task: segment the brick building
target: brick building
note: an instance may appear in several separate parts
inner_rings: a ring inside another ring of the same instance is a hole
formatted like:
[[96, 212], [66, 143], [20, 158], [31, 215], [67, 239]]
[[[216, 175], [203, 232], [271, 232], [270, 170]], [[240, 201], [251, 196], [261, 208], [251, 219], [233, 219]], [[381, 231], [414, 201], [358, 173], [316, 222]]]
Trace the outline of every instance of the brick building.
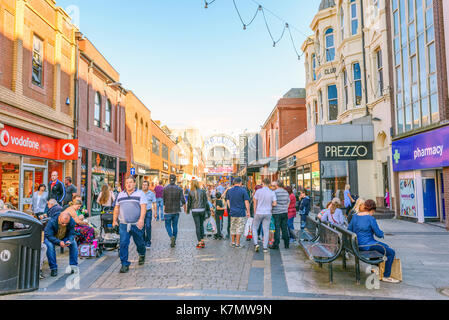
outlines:
[[150, 167], [153, 174], [152, 177], [152, 181], [162, 180], [164, 184], [168, 183], [169, 175], [172, 174], [179, 176], [179, 158], [180, 150], [176, 143], [161, 127], [160, 121], [156, 121], [150, 120], [150, 130], [151, 148], [152, 152], [151, 156]]
[[[31, 196], [39, 184], [47, 184], [52, 171], [58, 171], [60, 181], [66, 176], [72, 176], [73, 161], [63, 161], [62, 146], [66, 146], [65, 141], [74, 137], [74, 86], [76, 47], [75, 36], [77, 29], [71, 24], [69, 16], [51, 0], [0, 0], [0, 133], [1, 137], [0, 152], [0, 197], [3, 201], [11, 203], [20, 210], [30, 210]], [[76, 145], [70, 144], [70, 158], [74, 160], [78, 154]]]
[[142, 182], [149, 179], [152, 174], [150, 164], [152, 150], [151, 127], [151, 112], [139, 99], [132, 91], [128, 91], [126, 98], [126, 127], [127, 133], [126, 150], [128, 169], [133, 168], [135, 169], [137, 186], [141, 189]]
[[[263, 126], [260, 134], [262, 138], [263, 146], [263, 155], [265, 159], [277, 158], [277, 151], [307, 130], [306, 90], [293, 88], [280, 99]], [[285, 183], [290, 184], [290, 182], [295, 183], [295, 174], [290, 172], [287, 168], [281, 168], [279, 172], [271, 175], [271, 178], [278, 178], [280, 173], [281, 178]]]
[[87, 38], [81, 36], [77, 39], [79, 48], [78, 57], [78, 70], [77, 93], [76, 97], [78, 108], [76, 115], [77, 129], [81, 157], [77, 164], [77, 185], [83, 196], [87, 207], [93, 215], [99, 214], [101, 210], [99, 205], [96, 201], [103, 185], [107, 184], [113, 188], [116, 183], [122, 183], [126, 172], [125, 116], [126, 91], [121, 87], [119, 74], [108, 62]]

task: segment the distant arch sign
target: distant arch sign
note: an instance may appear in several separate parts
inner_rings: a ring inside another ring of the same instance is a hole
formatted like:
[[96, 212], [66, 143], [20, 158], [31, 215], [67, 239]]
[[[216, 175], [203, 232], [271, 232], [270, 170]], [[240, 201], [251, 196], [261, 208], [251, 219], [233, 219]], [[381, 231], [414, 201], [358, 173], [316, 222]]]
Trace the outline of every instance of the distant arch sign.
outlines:
[[231, 156], [236, 156], [238, 153], [238, 149], [236, 141], [230, 136], [226, 135], [222, 134], [224, 135], [217, 135], [211, 136], [204, 142], [204, 146], [203, 150], [206, 155], [210, 152], [209, 151], [215, 147], [218, 147], [222, 146], [226, 148], [233, 155]]

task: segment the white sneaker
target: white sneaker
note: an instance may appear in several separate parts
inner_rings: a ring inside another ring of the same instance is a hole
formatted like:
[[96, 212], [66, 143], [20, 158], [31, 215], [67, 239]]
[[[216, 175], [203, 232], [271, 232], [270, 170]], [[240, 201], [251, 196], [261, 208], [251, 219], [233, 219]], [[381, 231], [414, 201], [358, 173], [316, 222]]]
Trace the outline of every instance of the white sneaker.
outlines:
[[396, 284], [400, 282], [399, 280], [395, 279], [394, 279], [390, 277], [391, 278], [383, 278], [381, 281], [389, 283], [393, 283]]
[[259, 252], [260, 249], [260, 245], [256, 245], [255, 248], [255, 252]]

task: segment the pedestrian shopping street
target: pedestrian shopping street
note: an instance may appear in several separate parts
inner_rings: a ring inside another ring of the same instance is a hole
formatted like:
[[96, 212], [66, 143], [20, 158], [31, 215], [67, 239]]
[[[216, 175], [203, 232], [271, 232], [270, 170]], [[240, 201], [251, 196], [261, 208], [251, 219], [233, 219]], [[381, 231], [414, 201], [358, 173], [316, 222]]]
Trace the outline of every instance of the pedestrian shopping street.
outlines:
[[292, 245], [288, 251], [281, 246], [281, 250], [271, 250], [268, 254], [254, 253], [252, 244], [247, 241], [241, 249], [231, 248], [227, 240], [206, 240], [206, 249], [200, 250], [195, 248], [195, 229], [192, 217], [181, 214], [177, 247], [172, 249], [163, 223], [153, 221], [152, 247], [147, 252], [146, 265], [137, 266], [138, 257], [133, 244], [130, 248], [131, 271], [126, 274], [119, 274], [120, 264], [116, 251], [108, 252], [98, 259], [88, 259], [80, 260], [80, 277], [79, 290], [69, 276], [63, 273], [68, 263], [68, 253], [58, 256], [59, 274], [57, 278], [50, 278], [47, 262], [44, 266], [45, 279], [40, 282], [40, 289], [31, 293], [2, 296], [0, 300], [29, 299], [75, 299], [134, 299], [221, 299], [225, 300], [242, 299], [410, 299], [418, 300], [437, 299], [449, 299], [437, 290], [449, 287], [449, 278], [446, 273], [449, 265], [448, 233], [440, 227], [429, 225], [422, 225], [396, 220], [380, 220], [379, 224], [386, 234], [386, 241], [396, 250], [397, 256], [402, 260], [403, 282], [399, 284], [380, 283], [380, 289], [367, 289], [365, 282], [367, 276], [364, 272], [366, 265], [361, 265], [362, 275], [361, 285], [356, 286], [353, 261], [349, 262], [347, 271], [343, 271], [341, 258], [334, 262], [334, 283], [329, 285], [327, 265], [320, 269], [318, 265], [307, 259], [303, 252], [297, 245]]

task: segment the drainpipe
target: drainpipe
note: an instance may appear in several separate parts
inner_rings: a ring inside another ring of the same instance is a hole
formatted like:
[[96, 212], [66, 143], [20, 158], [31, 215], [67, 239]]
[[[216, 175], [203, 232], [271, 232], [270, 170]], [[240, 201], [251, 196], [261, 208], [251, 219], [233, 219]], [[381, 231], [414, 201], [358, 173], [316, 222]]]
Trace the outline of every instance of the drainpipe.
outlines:
[[368, 107], [368, 95], [367, 78], [366, 57], [365, 41], [364, 22], [364, 11], [363, 0], [360, 0], [361, 23], [362, 41], [363, 60], [364, 78], [365, 97], [366, 107], [366, 116], [370, 115]]

